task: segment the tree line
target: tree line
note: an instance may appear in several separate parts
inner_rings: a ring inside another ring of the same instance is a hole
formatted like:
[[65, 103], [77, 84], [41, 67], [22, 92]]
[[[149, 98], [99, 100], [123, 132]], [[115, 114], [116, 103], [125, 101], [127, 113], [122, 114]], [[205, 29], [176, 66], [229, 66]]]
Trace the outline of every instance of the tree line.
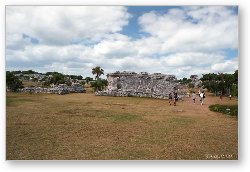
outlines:
[[227, 95], [238, 96], [238, 70], [237, 70], [232, 74], [226, 74], [222, 73], [214, 74], [216, 73], [203, 74], [203, 75], [200, 79], [202, 82], [203, 87], [208, 89], [208, 90], [216, 95]]
[[[227, 95], [238, 96], [238, 70], [237, 70], [232, 74], [226, 74], [222, 73], [214, 74], [216, 73], [203, 74], [201, 78], [200, 79], [202, 82], [202, 86], [203, 88], [207, 88], [208, 90], [216, 95]], [[43, 81], [44, 86], [48, 86], [51, 84], [57, 85], [59, 84], [63, 84], [72, 85], [68, 78], [75, 80], [81, 80], [84, 78], [80, 75], [65, 75], [61, 73], [55, 72], [48, 72], [44, 75], [51, 77], [45, 77]], [[104, 89], [108, 84], [107, 80], [105, 79], [99, 78], [104, 74], [104, 70], [99, 66], [92, 68], [92, 74], [95, 75], [95, 81], [92, 77], [87, 77], [83, 80], [81, 84], [85, 85], [85, 81], [88, 85], [90, 83], [92, 88], [96, 91], [100, 91]], [[14, 74], [38, 74], [40, 73], [30, 70], [26, 71], [11, 71], [13, 72], [7, 71], [6, 74], [6, 85], [9, 90], [14, 91], [19, 91], [17, 90], [23, 88], [23, 84], [22, 81]], [[178, 81], [181, 83], [184, 84], [190, 84], [191, 80], [191, 79], [184, 78]]]
[[[107, 86], [107, 80], [103, 79], [100, 78], [101, 75], [104, 75], [104, 70], [99, 66], [96, 67], [92, 69], [92, 74], [95, 75], [95, 80], [91, 77], [86, 77], [84, 78], [80, 75], [65, 75], [61, 73], [57, 72], [48, 72], [44, 74], [36, 72], [32, 70], [22, 71], [6, 71], [6, 85], [9, 90], [15, 92], [19, 90], [20, 89], [24, 88], [22, 80], [19, 78], [27, 75], [38, 74], [45, 75], [40, 81], [42, 82], [44, 87], [48, 87], [52, 84], [57, 85], [61, 84], [65, 84], [69, 86], [72, 84], [71, 81], [75, 82], [80, 80], [80, 84], [85, 85], [85, 83], [89, 84], [89, 82], [95, 91], [102, 90]], [[33, 77], [31, 81], [36, 82], [38, 81], [38, 79]], [[15, 75], [18, 74], [18, 76]]]

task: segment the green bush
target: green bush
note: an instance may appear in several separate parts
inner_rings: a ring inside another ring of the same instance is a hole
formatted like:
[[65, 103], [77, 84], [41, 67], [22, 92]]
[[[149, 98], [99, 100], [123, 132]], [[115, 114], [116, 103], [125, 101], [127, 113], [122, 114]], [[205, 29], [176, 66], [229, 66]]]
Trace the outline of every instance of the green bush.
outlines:
[[93, 87], [94, 91], [102, 91], [108, 84], [107, 80], [103, 79], [97, 79], [97, 80], [91, 83], [91, 87]]
[[17, 92], [19, 89], [24, 88], [23, 85], [22, 81], [19, 80], [18, 77], [17, 77], [11, 72], [7, 71], [6, 74], [6, 84], [8, 89], [14, 92]]
[[227, 114], [233, 116], [238, 116], [238, 105], [224, 105], [216, 104], [214, 105], [210, 105], [209, 108], [211, 111], [219, 112], [225, 114]]

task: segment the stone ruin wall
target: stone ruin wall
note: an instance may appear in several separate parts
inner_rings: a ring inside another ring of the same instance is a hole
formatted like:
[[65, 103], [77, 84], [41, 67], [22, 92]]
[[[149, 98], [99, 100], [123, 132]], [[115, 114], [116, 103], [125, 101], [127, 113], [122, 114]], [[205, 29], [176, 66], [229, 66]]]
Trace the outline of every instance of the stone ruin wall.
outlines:
[[54, 94], [58, 94], [63, 95], [61, 94], [76, 93], [85, 93], [86, 91], [86, 90], [82, 85], [75, 83], [76, 84], [72, 84], [72, 86], [68, 86], [65, 84], [59, 84], [58, 86], [46, 88], [38, 87], [26, 87], [20, 90], [21, 92], [34, 93], [43, 93]]
[[146, 72], [137, 73], [133, 72], [125, 72], [127, 71], [121, 72], [118, 71], [114, 73], [107, 74], [108, 85], [106, 89], [105, 90], [96, 92], [96, 95], [107, 96], [126, 96], [147, 97], [163, 99], [168, 99], [168, 97], [169, 93], [175, 91], [176, 88], [178, 83], [176, 77], [173, 75], [167, 75], [159, 73], [150, 74]]

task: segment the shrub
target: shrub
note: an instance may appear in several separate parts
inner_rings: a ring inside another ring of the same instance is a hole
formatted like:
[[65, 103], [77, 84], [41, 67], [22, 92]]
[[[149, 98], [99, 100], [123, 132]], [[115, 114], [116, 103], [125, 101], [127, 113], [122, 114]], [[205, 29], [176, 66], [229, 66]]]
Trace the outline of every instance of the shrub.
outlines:
[[224, 105], [216, 104], [214, 105], [210, 105], [209, 108], [211, 111], [219, 112], [225, 114], [227, 114], [233, 116], [238, 116], [238, 105]]
[[15, 77], [13, 73], [7, 71], [6, 74], [6, 82], [7, 88], [14, 92], [16, 92], [20, 89], [23, 88], [23, 84], [22, 81], [20, 81], [16, 76]]
[[91, 87], [93, 87], [94, 91], [101, 91], [106, 87], [108, 83], [107, 80], [103, 79], [97, 79], [96, 81], [92, 82], [91, 83]]

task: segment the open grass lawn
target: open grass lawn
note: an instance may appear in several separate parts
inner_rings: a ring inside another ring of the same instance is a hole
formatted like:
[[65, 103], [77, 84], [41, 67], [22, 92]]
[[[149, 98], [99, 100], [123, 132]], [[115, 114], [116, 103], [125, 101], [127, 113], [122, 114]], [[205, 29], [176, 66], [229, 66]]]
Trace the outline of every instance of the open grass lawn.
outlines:
[[181, 102], [177, 102], [177, 106], [169, 106], [168, 100], [163, 100], [146, 98], [124, 97], [102, 97], [89, 93], [61, 95], [39, 94], [7, 93], [6, 104], [6, 123], [7, 127], [6, 138], [7, 159], [39, 159], [47, 160], [56, 159], [60, 160], [65, 159], [80, 160], [91, 159], [159, 159], [237, 159], [238, 151], [238, 121], [236, 117], [210, 111], [208, 106], [212, 104], [237, 104], [237, 100], [233, 99], [231, 101], [225, 98], [221, 101], [218, 97], [207, 95], [205, 105], [201, 106], [199, 102], [192, 104], [191, 99], [187, 98]]

